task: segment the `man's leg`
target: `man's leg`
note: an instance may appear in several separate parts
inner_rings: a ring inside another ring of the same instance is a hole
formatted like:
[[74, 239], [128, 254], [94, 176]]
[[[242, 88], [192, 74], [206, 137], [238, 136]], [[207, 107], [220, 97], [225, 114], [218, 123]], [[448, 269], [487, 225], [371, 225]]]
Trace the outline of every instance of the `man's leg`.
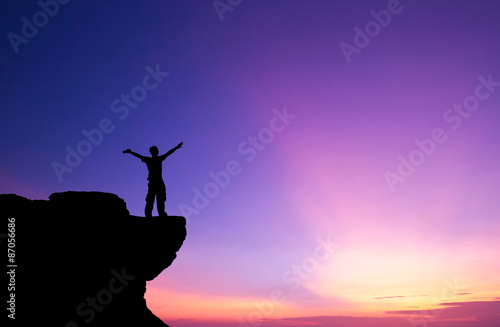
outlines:
[[167, 213], [165, 211], [165, 202], [162, 202], [157, 200], [157, 208], [159, 216], [167, 216]]
[[153, 209], [155, 194], [150, 184], [148, 184], [148, 193], [146, 197], [145, 216], [146, 217], [152, 217], [152, 213]]
[[164, 183], [162, 183], [159, 187], [157, 191], [156, 202], [157, 200], [157, 208], [159, 216], [167, 216], [167, 214], [165, 211], [166, 191], [166, 189]]

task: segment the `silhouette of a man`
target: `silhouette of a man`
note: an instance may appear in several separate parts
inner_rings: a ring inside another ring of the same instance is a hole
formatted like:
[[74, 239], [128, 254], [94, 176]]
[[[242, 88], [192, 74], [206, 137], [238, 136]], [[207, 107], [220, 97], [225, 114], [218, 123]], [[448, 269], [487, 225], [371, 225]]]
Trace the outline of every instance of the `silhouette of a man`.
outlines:
[[165, 211], [166, 191], [165, 185], [162, 176], [162, 162], [170, 155], [178, 149], [182, 147], [183, 141], [176, 146], [161, 156], [158, 156], [159, 151], [156, 146], [152, 146], [149, 150], [152, 156], [150, 157], [143, 156], [128, 149], [123, 151], [123, 153], [129, 153], [140, 159], [147, 164], [148, 172], [148, 192], [146, 197], [145, 216], [148, 217], [152, 217], [152, 214], [155, 197], [157, 202], [157, 209], [159, 216], [167, 216]]

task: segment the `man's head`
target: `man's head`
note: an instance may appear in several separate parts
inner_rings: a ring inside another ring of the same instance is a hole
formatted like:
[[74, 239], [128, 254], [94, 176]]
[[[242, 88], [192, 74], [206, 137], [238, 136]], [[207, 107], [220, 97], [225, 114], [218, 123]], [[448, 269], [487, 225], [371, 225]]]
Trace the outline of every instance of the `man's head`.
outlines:
[[149, 150], [152, 156], [154, 157], [158, 156], [159, 152], [158, 148], [155, 146], [151, 146]]

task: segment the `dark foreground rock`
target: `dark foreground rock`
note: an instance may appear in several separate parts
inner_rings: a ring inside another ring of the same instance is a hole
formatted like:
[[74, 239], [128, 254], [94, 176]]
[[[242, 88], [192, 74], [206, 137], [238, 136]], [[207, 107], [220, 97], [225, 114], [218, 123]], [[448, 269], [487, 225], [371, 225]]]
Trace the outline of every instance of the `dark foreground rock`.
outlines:
[[[167, 326], [147, 308], [144, 296], [147, 281], [154, 279], [165, 269], [171, 265], [186, 236], [186, 220], [182, 217], [143, 218], [129, 215], [125, 202], [114, 194], [95, 192], [65, 192], [52, 194], [48, 200], [31, 200], [12, 194], [0, 195], [0, 212], [2, 223], [0, 227], [2, 250], [6, 255], [8, 218], [15, 218], [15, 286], [15, 312], [16, 324], [36, 326]], [[6, 286], [11, 275], [4, 275]], [[4, 311], [6, 317], [10, 312]]]

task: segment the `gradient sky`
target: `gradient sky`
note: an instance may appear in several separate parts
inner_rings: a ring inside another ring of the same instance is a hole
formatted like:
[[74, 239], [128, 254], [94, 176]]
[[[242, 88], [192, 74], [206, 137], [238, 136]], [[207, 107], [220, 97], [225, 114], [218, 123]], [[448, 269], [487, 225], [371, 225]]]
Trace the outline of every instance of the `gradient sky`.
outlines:
[[[386, 326], [500, 326], [500, 172], [500, 82], [500, 5], [499, 1], [415, 0], [388, 1], [268, 0], [219, 1], [226, 8], [221, 17], [210, 1], [71, 1], [45, 17], [36, 1], [9, 1], [2, 4], [0, 27], [3, 38], [1, 48], [0, 193], [14, 193], [33, 199], [47, 199], [51, 193], [71, 190], [113, 192], [125, 200], [131, 214], [142, 216], [147, 185], [145, 164], [121, 151], [127, 148], [146, 155], [151, 145], [157, 145], [162, 154], [183, 140], [185, 146], [164, 161], [163, 175], [167, 188], [167, 213], [189, 217], [188, 236], [173, 265], [147, 285], [146, 299], [152, 311], [172, 326]], [[65, 166], [68, 146], [75, 151], [80, 143], [87, 156], [58, 178], [53, 168], [54, 161]], [[95, 130], [103, 120], [111, 130], [89, 148], [84, 147], [82, 130]], [[163, 72], [154, 88], [140, 93], [148, 69]], [[229, 169], [234, 173], [223, 187], [214, 187], [211, 174]], [[23, 24], [32, 23], [34, 14], [40, 27], [23, 40]], [[135, 90], [137, 99], [126, 112], [120, 99]], [[371, 11], [386, 21], [377, 26]], [[197, 191], [212, 196], [203, 202]], [[420, 151], [417, 142], [424, 144], [427, 154]], [[368, 25], [370, 37], [361, 35]], [[341, 48], [353, 51], [346, 57]], [[393, 12], [388, 22], [387, 8]]]

